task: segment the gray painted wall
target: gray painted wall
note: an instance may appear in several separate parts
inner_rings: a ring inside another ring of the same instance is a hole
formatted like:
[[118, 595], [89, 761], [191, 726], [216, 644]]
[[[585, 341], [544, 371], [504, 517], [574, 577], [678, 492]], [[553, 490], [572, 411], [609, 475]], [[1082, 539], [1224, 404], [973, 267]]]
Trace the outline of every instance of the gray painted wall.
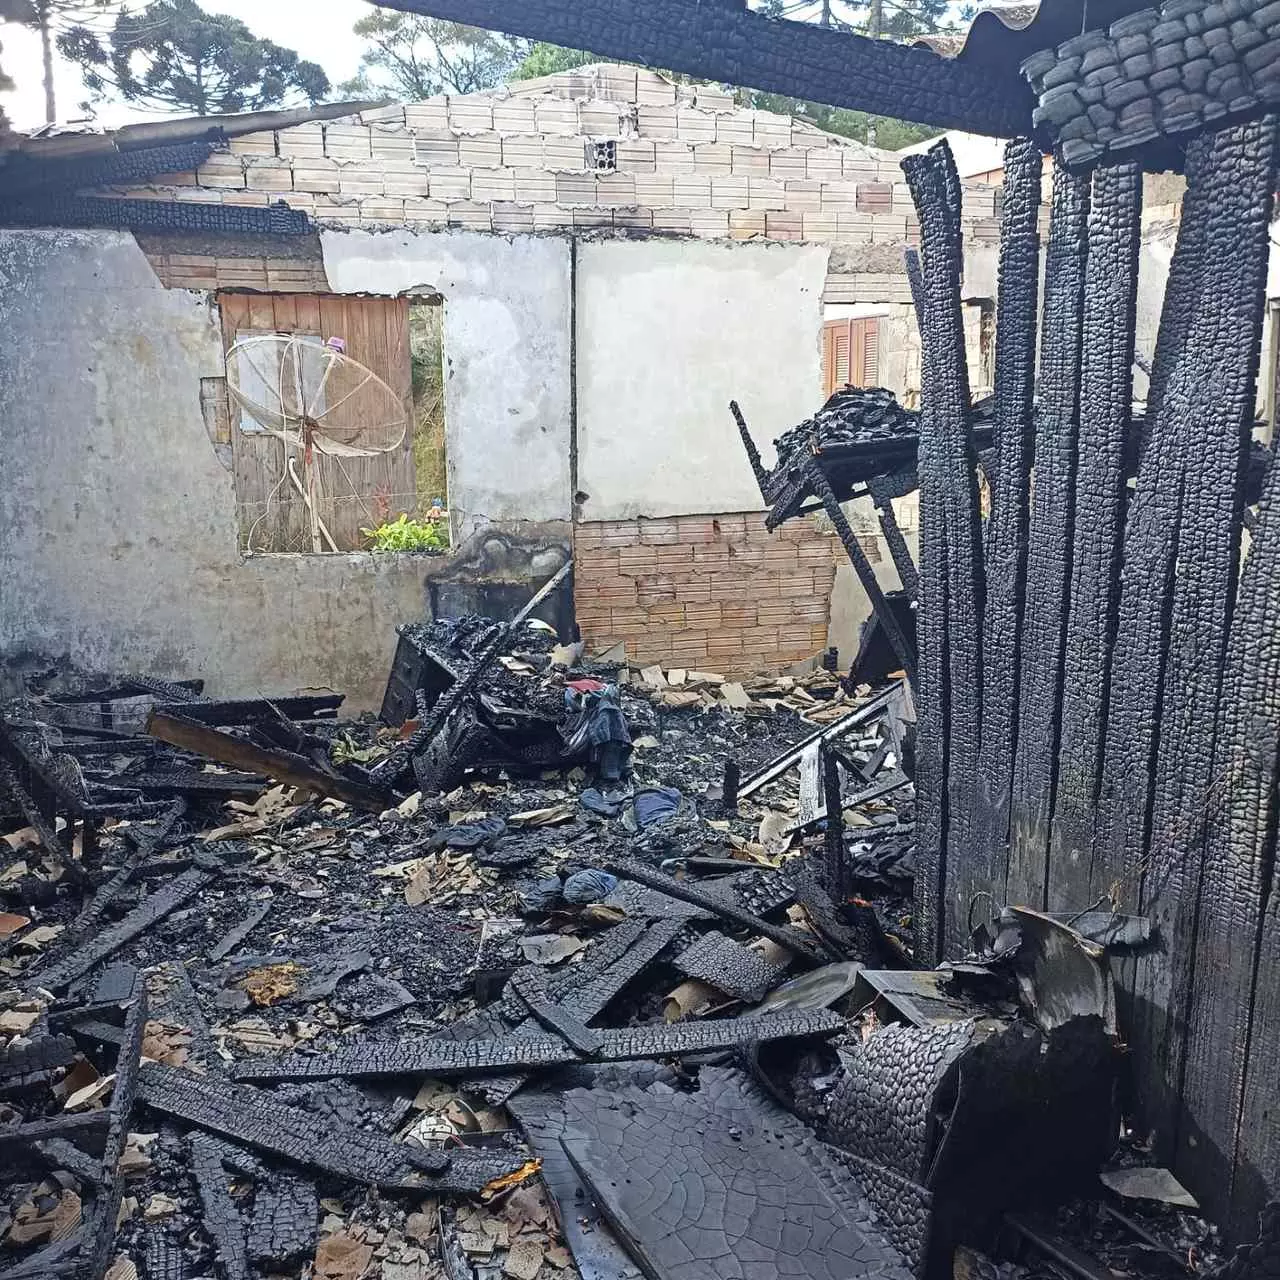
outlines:
[[100, 231], [0, 231], [0, 450], [6, 482], [0, 488], [0, 652], [10, 662], [68, 659], [84, 670], [204, 678], [213, 694], [242, 697], [323, 685], [346, 693], [356, 707], [378, 704], [393, 650], [395, 625], [422, 614], [423, 561], [414, 557], [334, 556], [238, 557], [232, 477], [216, 458], [200, 413], [200, 378], [223, 372], [216, 308], [200, 293], [163, 289], [131, 234]]
[[332, 291], [391, 295], [439, 292], [445, 299], [446, 420], [450, 499], [455, 535], [465, 537], [490, 522], [545, 522], [570, 519], [571, 351], [571, 247], [567, 238], [497, 235], [465, 232], [423, 233], [392, 231], [325, 231], [321, 237], [325, 268]]
[[577, 324], [579, 489], [587, 494], [580, 517], [590, 521], [759, 510], [762, 502], [727, 405], [737, 398], [767, 461], [772, 462], [771, 439], [815, 411], [822, 402], [820, 352], [823, 290], [829, 254], [827, 247], [778, 243], [717, 244], [685, 241], [603, 241], [579, 247]]

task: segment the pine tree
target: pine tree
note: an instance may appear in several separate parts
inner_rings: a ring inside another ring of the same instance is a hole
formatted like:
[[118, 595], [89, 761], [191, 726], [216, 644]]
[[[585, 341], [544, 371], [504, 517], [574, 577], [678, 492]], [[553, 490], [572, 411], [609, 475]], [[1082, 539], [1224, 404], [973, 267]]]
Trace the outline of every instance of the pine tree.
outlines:
[[319, 65], [300, 59], [296, 52], [255, 36], [243, 22], [221, 15], [207, 14], [192, 0], [155, 0], [137, 13], [121, 12], [105, 36], [86, 25], [75, 26], [57, 36], [58, 51], [81, 67], [87, 88], [98, 98], [113, 93], [128, 102], [162, 109], [183, 110], [199, 115], [232, 113], [304, 101], [314, 103], [328, 94], [331, 85]]

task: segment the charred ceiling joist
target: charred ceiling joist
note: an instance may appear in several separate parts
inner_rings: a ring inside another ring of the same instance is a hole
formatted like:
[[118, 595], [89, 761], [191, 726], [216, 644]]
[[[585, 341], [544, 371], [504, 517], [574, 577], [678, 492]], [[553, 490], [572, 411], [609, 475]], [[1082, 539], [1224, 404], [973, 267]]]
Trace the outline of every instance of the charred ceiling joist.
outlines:
[[768, 18], [741, 5], [680, 0], [377, 0], [385, 7], [443, 18], [588, 51], [598, 56], [666, 68], [713, 80], [935, 125], [1006, 137], [1030, 130], [1033, 98], [1012, 57], [980, 69], [965, 62], [942, 58], [927, 49], [886, 42], [810, 24]]

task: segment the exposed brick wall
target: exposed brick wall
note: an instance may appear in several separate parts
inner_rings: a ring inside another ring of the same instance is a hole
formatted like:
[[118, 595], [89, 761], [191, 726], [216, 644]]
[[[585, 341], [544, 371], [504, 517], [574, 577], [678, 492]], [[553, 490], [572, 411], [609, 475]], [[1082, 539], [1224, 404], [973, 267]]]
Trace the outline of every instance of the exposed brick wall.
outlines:
[[225, 290], [247, 290], [276, 293], [328, 293], [329, 285], [322, 261], [291, 258], [217, 256], [176, 252], [148, 253], [149, 260], [163, 284], [170, 288]]
[[[264, 207], [280, 200], [324, 224], [367, 227], [464, 228], [502, 233], [573, 231], [626, 234], [634, 230], [709, 238], [815, 241], [854, 247], [884, 246], [891, 266], [860, 264], [856, 256], [828, 281], [828, 301], [909, 302], [899, 248], [918, 239], [914, 210], [895, 155], [823, 132], [791, 117], [741, 108], [722, 89], [674, 84], [653, 72], [605, 64], [491, 92], [374, 109], [355, 116], [235, 138], [192, 173], [161, 175], [146, 185], [106, 188], [99, 194]], [[992, 186], [966, 183], [965, 226], [971, 238], [991, 240], [999, 233]], [[617, 172], [596, 173], [588, 160], [594, 143], [614, 142]]]
[[[578, 622], [591, 650], [622, 641], [631, 661], [659, 661], [733, 675], [778, 668], [807, 658], [827, 645], [830, 600], [837, 564], [845, 555], [836, 536], [811, 519], [790, 522], [775, 533], [766, 532], [761, 513], [722, 514], [585, 523], [575, 528], [575, 603]], [[878, 540], [871, 534], [864, 541], [870, 555], [880, 557]]]

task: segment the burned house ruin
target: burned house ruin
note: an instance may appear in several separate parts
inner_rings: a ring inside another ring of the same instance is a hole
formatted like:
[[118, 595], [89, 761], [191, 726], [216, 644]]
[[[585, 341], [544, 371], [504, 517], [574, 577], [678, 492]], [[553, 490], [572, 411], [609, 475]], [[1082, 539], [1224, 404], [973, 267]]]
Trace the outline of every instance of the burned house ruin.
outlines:
[[[41, 672], [0, 724], [0, 783], [28, 828], [1, 959], [15, 958], [0, 1057], [1, 1146], [22, 1170], [24, 1248], [3, 1277], [198, 1274], [241, 1280], [314, 1261], [319, 1275], [580, 1276], [1059, 1277], [1109, 1274], [1269, 1277], [1280, 1267], [1279, 979], [1280, 478], [1258, 410], [1280, 145], [1280, 10], [1259, 0], [1071, 1], [979, 13], [964, 39], [910, 47], [764, 16], [733, 0], [401, 0], [395, 6], [685, 73], [1009, 139], [1004, 153], [990, 394], [975, 395], [965, 185], [945, 139], [902, 162], [913, 215], [903, 273], [921, 344], [919, 406], [880, 388], [846, 387], [776, 440], [770, 466], [749, 393], [723, 411], [765, 513], [744, 537], [807, 537], [820, 511], [869, 601], [879, 691], [825, 669], [751, 678], [743, 644], [727, 681], [709, 642], [657, 665], [526, 625], [531, 608], [634, 535], [592, 529], [582, 489], [554, 527], [514, 534], [526, 586], [509, 622], [420, 620], [401, 628], [379, 727], [338, 722], [334, 695], [238, 698], [142, 673], [65, 689], [65, 673]], [[1144, 194], [1157, 173], [1185, 184], [1144, 399], [1134, 400]], [[1127, 1194], [1097, 1191], [1122, 1115], [1131, 1128], [1105, 1188], [1144, 1181], [1165, 1218], [1133, 1218]], [[284, 199], [246, 222], [256, 234], [304, 217]], [[874, 508], [878, 567], [848, 505], [861, 498]], [[56, 215], [61, 197], [4, 212], [9, 226]], [[128, 1176], [153, 1177], [146, 1213], [129, 1211]], [[919, 505], [917, 548], [898, 520], [906, 498]], [[704, 574], [740, 592], [729, 555]], [[147, 176], [202, 165], [184, 151]], [[577, 580], [572, 603], [592, 619], [591, 591]], [[786, 812], [766, 799], [799, 775]], [[1200, 1207], [1221, 1233], [1175, 1216]]]

